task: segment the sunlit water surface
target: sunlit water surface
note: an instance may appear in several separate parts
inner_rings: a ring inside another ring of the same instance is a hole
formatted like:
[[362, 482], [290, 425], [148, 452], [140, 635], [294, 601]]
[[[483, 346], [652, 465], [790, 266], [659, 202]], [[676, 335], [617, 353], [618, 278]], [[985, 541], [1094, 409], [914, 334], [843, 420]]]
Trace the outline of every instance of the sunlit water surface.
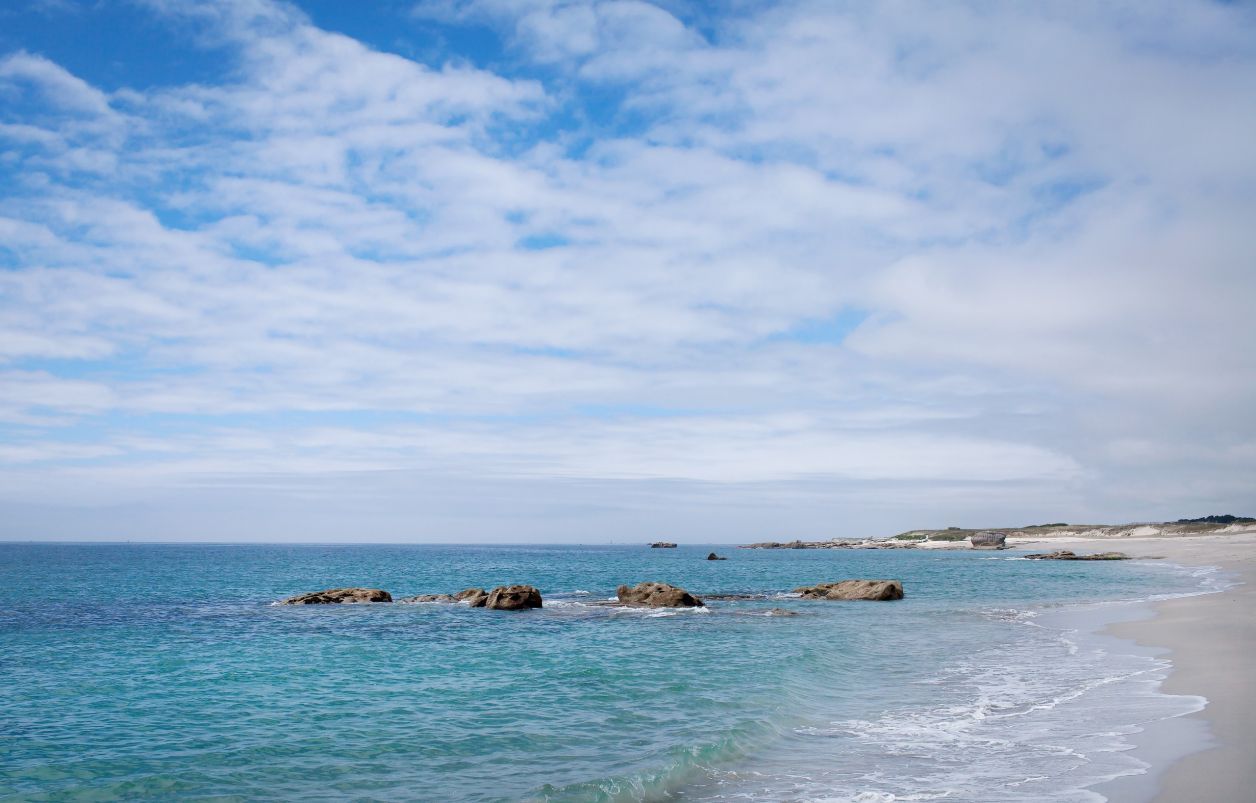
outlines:
[[[707, 546], [654, 551], [643, 546], [277, 546], [0, 544], [0, 799], [453, 800], [1089, 800], [1094, 782], [1143, 769], [1124, 749], [1141, 725], [1198, 708], [1199, 700], [1156, 694], [1165, 660], [1096, 646], [1083, 637], [1094, 603], [1197, 591], [1209, 578], [1163, 562], [1060, 563], [1017, 560], [1015, 552], [746, 550], [718, 547], [730, 560], [706, 562]], [[512, 614], [445, 604], [274, 607], [273, 601], [299, 592], [353, 585], [383, 587], [397, 596], [519, 582], [535, 584], [545, 596], [545, 609]], [[660, 579], [699, 593], [759, 593], [767, 599], [712, 603], [705, 610], [645, 611], [587, 604], [613, 596], [617, 584]], [[799, 584], [858, 577], [902, 579], [908, 598], [892, 603], [809, 602], [786, 595]]]

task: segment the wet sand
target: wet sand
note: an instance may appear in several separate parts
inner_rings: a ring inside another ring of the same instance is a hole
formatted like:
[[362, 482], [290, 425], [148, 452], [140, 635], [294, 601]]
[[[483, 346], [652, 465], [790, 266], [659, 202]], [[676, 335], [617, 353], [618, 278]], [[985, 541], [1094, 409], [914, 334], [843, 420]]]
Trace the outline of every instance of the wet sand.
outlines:
[[1183, 565], [1221, 567], [1228, 578], [1241, 583], [1223, 592], [1157, 602], [1154, 617], [1112, 626], [1110, 633], [1145, 646], [1167, 648], [1174, 668], [1161, 689], [1167, 693], [1206, 696], [1208, 705], [1198, 713], [1187, 716], [1206, 721], [1212, 746], [1174, 761], [1166, 767], [1157, 766], [1157, 754], [1168, 752], [1153, 729], [1132, 738], [1138, 746], [1135, 754], [1152, 764], [1151, 773], [1159, 779], [1154, 792], [1138, 786], [1118, 783], [1096, 789], [1118, 803], [1150, 799], [1160, 803], [1256, 801], [1256, 621], [1256, 534], [1072, 540], [1066, 548], [1081, 552], [1116, 550], [1138, 557], [1160, 556]]

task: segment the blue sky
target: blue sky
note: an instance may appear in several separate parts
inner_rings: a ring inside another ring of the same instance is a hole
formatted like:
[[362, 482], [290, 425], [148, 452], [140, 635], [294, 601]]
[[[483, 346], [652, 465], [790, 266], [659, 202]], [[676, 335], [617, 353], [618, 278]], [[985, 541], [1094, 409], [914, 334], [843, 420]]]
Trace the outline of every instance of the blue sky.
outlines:
[[454, 0], [373, 4], [46, 0], [0, 9], [0, 538], [223, 540], [727, 541], [887, 534], [910, 527], [1177, 518], [1256, 508], [1256, 324], [1253, 317], [1256, 198], [1256, 14], [1242, 3], [947, 4]]

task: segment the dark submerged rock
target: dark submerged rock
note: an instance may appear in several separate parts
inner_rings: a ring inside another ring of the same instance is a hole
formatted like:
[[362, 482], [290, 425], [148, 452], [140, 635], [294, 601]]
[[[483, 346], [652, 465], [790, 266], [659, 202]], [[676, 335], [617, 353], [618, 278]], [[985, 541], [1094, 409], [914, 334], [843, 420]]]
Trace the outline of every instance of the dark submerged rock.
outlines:
[[447, 594], [424, 594], [403, 598], [397, 601], [400, 603], [412, 604], [417, 603], [452, 603], [456, 601], [453, 595]]
[[381, 589], [363, 588], [337, 588], [295, 596], [281, 601], [285, 605], [365, 603], [386, 602], [392, 602], [392, 597], [388, 592]]
[[1130, 559], [1128, 555], [1118, 552], [1107, 552], [1082, 555], [1078, 555], [1069, 550], [1058, 550], [1054, 552], [1025, 555], [1026, 559], [1037, 560], [1095, 561], [1124, 560]]
[[529, 585], [513, 585], [494, 588], [486, 597], [482, 607], [497, 610], [522, 610], [543, 607], [543, 602], [540, 592], [534, 587]]
[[617, 596], [620, 604], [635, 607], [704, 607], [703, 601], [683, 589], [662, 582], [643, 582], [634, 586], [620, 585], [617, 590]]
[[714, 561], [727, 560], [726, 557], [719, 556], [714, 552], [710, 552], [705, 560]]
[[825, 583], [796, 588], [794, 591], [806, 599], [890, 601], [902, 599], [904, 595], [901, 580], [846, 580], [833, 583]]

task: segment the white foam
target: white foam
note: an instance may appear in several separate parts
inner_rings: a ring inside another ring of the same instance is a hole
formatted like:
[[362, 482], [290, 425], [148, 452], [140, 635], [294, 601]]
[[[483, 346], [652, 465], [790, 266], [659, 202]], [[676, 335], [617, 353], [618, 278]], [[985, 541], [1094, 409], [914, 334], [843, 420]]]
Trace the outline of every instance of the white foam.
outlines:
[[[1145, 773], [1149, 765], [1132, 752], [1132, 737], [1150, 725], [1187, 729], [1188, 721], [1174, 727], [1173, 719], [1202, 709], [1206, 701], [1199, 696], [1162, 694], [1159, 687], [1171, 668], [1169, 660], [1096, 631], [1132, 602], [1146, 603], [1144, 599], [1049, 606], [1049, 610], [1011, 608], [983, 610], [984, 617], [1022, 628], [1011, 640], [957, 659], [910, 683], [928, 685], [927, 704], [904, 704], [867, 718], [836, 719], [826, 724], [800, 726], [760, 768], [766, 770], [752, 779], [746, 774], [711, 797], [695, 794], [694, 799], [802, 800], [860, 802], [948, 799], [985, 803], [1106, 800], [1091, 788], [1113, 779]], [[1231, 582], [1213, 569], [1182, 569], [1199, 583], [1197, 590], [1152, 596], [1150, 600], [1216, 592]], [[808, 766], [807, 773], [777, 772], [777, 768]], [[920, 700], [921, 693], [903, 695]]]

